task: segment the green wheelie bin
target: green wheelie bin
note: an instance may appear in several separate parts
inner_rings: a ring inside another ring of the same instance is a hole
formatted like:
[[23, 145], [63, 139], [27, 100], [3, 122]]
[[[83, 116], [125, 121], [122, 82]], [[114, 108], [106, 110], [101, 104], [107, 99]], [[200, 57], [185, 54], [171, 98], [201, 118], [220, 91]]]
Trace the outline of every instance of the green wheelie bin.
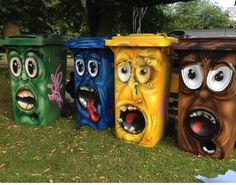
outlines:
[[11, 83], [13, 106], [13, 111], [14, 119], [18, 124], [39, 125], [45, 125], [54, 121], [60, 117], [61, 112], [61, 108], [64, 102], [66, 77], [66, 51], [63, 46], [64, 41], [63, 37], [56, 35], [23, 35], [19, 36], [11, 36], [4, 39], [3, 44], [6, 49], [11, 78]]

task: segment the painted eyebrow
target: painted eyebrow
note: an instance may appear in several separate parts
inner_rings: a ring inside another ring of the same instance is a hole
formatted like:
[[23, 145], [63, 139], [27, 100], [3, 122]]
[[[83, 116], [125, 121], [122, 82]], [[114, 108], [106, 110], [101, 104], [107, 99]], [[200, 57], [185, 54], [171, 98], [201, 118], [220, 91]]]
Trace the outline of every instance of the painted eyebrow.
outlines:
[[19, 52], [17, 50], [13, 49], [11, 50], [9, 50], [9, 54], [11, 54], [13, 52], [17, 53], [19, 56]]
[[181, 65], [180, 68], [184, 68], [184, 67], [192, 65], [197, 64], [201, 66], [202, 65], [198, 62], [194, 60], [187, 60], [184, 62], [185, 63]]
[[227, 66], [233, 70], [234, 71], [235, 71], [235, 67], [231, 62], [227, 62], [224, 60], [219, 60], [217, 61], [213, 64], [210, 66], [213, 68], [217, 66], [218, 65], [223, 64]]
[[28, 54], [32, 52], [33, 53], [35, 53], [42, 61], [43, 57], [43, 54], [40, 52], [36, 50], [34, 50], [30, 49], [32, 50], [27, 50], [26, 54], [25, 55], [26, 58]]

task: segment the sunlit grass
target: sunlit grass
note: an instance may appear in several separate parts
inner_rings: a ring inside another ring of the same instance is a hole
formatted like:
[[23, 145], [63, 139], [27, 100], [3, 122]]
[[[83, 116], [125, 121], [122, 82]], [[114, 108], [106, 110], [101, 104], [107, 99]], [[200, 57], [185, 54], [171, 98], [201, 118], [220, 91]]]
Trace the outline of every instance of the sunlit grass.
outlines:
[[42, 127], [22, 126], [15, 123], [12, 119], [12, 109], [10, 83], [8, 69], [1, 69], [0, 72], [0, 106], [0, 182], [199, 182], [194, 176], [199, 174], [204, 176], [213, 177], [219, 174], [223, 174], [229, 169], [236, 170], [236, 150], [234, 150], [230, 158], [225, 160], [214, 160], [207, 157], [199, 156], [189, 153], [184, 152], [177, 147], [176, 136], [164, 137], [154, 148], [146, 148], [116, 139], [114, 133], [114, 127], [103, 131], [98, 131], [84, 126], [79, 130], [75, 122], [71, 116], [69, 119], [62, 118], [50, 125]]

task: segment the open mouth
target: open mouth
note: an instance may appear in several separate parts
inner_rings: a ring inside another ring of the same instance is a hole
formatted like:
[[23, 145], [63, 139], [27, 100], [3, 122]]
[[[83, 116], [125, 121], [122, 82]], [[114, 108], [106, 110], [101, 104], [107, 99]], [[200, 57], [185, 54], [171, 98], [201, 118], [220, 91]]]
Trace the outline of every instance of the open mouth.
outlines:
[[94, 122], [96, 122], [98, 121], [100, 116], [99, 115], [97, 109], [98, 100], [99, 100], [98, 94], [95, 88], [93, 87], [84, 86], [80, 86], [78, 90], [77, 91], [77, 95], [78, 101], [81, 107], [87, 111], [91, 120]]
[[197, 109], [189, 112], [186, 117], [185, 122], [186, 127], [189, 133], [194, 137], [201, 143], [203, 151], [208, 154], [214, 154], [216, 151], [216, 145], [210, 140], [218, 134], [220, 127], [220, 126], [219, 122], [217, 118], [213, 113], [206, 110], [201, 109]]
[[145, 126], [145, 119], [141, 111], [138, 110], [137, 107], [129, 105], [125, 106], [121, 106], [120, 109], [120, 116], [118, 119], [118, 121], [122, 128], [129, 133], [134, 134], [138, 134], [142, 132], [144, 130]]
[[27, 89], [21, 89], [17, 91], [16, 98], [17, 103], [19, 107], [25, 110], [32, 110], [34, 108], [36, 101], [35, 102], [35, 97], [33, 93], [33, 92]]

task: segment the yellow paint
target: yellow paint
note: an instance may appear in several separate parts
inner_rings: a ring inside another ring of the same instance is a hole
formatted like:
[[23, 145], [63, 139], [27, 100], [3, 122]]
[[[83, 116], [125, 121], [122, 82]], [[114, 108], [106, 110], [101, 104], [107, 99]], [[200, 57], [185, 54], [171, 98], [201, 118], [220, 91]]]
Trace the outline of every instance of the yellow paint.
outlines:
[[[176, 39], [164, 36], [151, 34], [132, 34], [129, 36], [118, 36], [106, 41], [106, 45], [110, 46], [114, 52], [115, 72], [115, 121], [116, 119], [115, 128], [117, 138], [142, 145], [148, 147], [154, 146], [161, 138], [164, 132], [164, 126], [167, 110], [170, 85], [170, 54], [172, 53], [171, 44], [178, 41]], [[119, 124], [118, 120], [121, 115], [121, 107], [127, 107], [129, 106], [136, 107], [142, 114], [145, 120], [145, 127], [140, 133], [136, 134], [128, 132]]]

